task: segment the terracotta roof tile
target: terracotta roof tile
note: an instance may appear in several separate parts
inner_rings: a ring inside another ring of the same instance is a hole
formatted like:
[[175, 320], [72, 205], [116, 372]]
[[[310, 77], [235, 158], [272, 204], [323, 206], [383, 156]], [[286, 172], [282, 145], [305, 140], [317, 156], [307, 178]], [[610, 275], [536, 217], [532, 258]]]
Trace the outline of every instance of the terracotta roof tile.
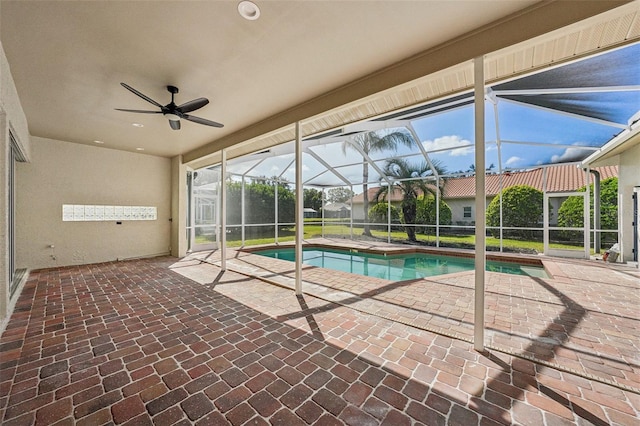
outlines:
[[[543, 169], [539, 168], [522, 172], [504, 173], [502, 176], [498, 174], [491, 174], [486, 176], [487, 196], [496, 196], [499, 192], [502, 177], [502, 187], [508, 187], [516, 185], [528, 185], [543, 191]], [[585, 185], [584, 171], [572, 164], [547, 168], [547, 192], [567, 192], [574, 191]], [[445, 179], [443, 198], [467, 198], [475, 196], [475, 176]], [[600, 172], [602, 180], [618, 176], [618, 166], [607, 166], [593, 169]]]
[[[402, 201], [403, 197], [402, 191], [397, 188], [393, 188], [391, 195], [391, 199], [392, 203], [394, 202], [398, 202]], [[368, 191], [368, 196], [369, 202], [373, 202], [378, 191], [379, 187], [369, 187], [367, 193]], [[353, 203], [362, 203], [364, 198], [362, 192], [352, 198], [351, 201]], [[381, 201], [386, 201], [388, 195], [384, 194], [385, 195], [381, 197]]]
[[[518, 185], [527, 185], [543, 191], [543, 167], [530, 170], [519, 172], [486, 175], [487, 196], [494, 196], [498, 194], [501, 186], [501, 178], [503, 188]], [[584, 171], [573, 165], [562, 165], [547, 168], [547, 192], [553, 193], [574, 191], [585, 185]], [[475, 176], [448, 178], [444, 186], [443, 199], [455, 198], [470, 198], [475, 196]], [[606, 166], [593, 169], [600, 172], [602, 180], [618, 176], [618, 166]], [[392, 191], [392, 202], [401, 202], [403, 193], [397, 188]], [[378, 190], [377, 186], [368, 188], [369, 200], [372, 203]], [[351, 203], [363, 203], [362, 193], [352, 197]]]

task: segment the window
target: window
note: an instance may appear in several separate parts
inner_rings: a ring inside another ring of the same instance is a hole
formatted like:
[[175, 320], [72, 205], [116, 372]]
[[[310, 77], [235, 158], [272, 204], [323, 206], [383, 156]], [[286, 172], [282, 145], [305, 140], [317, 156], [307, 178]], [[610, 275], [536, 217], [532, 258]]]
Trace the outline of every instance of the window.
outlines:
[[16, 255], [15, 247], [16, 243], [15, 226], [15, 195], [16, 191], [15, 182], [15, 166], [17, 162], [24, 161], [24, 157], [20, 153], [17, 143], [12, 133], [9, 131], [10, 143], [10, 155], [8, 163], [8, 199], [9, 203], [8, 208], [8, 253], [9, 261], [8, 265], [10, 289], [10, 298], [13, 298], [20, 283], [26, 272], [26, 269], [16, 269], [15, 261]]
[[472, 213], [471, 206], [466, 206], [462, 209], [464, 209], [463, 217], [466, 218], [470, 218], [472, 217]]

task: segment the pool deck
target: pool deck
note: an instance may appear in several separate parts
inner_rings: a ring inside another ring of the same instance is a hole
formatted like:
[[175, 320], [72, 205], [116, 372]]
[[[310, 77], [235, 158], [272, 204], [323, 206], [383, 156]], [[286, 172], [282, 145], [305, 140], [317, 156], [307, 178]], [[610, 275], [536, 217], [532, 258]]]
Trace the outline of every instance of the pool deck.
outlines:
[[[487, 272], [486, 299], [486, 352], [473, 351], [473, 272], [450, 274], [427, 279], [393, 282], [310, 267], [303, 270], [303, 296], [293, 293], [293, 264], [231, 249], [227, 254], [227, 271], [220, 270], [220, 251], [196, 253], [183, 259], [167, 257], [32, 271], [0, 343], [0, 422], [4, 425], [36, 424], [77, 425], [125, 424], [280, 425], [314, 424], [461, 425], [528, 424], [533, 425], [637, 425], [640, 413], [640, 271], [628, 267], [591, 261], [542, 259], [553, 278], [544, 279]], [[354, 248], [373, 245], [343, 240], [325, 242]]]

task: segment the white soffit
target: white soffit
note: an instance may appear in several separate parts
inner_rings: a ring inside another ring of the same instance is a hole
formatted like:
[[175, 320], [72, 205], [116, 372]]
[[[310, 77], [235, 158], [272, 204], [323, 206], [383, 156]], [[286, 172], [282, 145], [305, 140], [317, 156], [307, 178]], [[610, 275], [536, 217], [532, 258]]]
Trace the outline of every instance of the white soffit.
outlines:
[[[487, 55], [485, 59], [485, 77], [488, 82], [505, 81], [611, 49], [640, 39], [640, 2], [637, 1], [561, 29]], [[455, 95], [473, 89], [473, 63], [469, 61], [429, 75], [307, 119], [302, 124], [301, 129], [304, 137], [340, 128], [345, 125], [378, 117], [392, 112], [410, 108], [431, 101]], [[295, 136], [295, 128], [291, 125], [231, 147], [227, 149], [228, 159], [263, 150], [273, 146], [293, 140]], [[189, 163], [191, 167], [198, 168], [218, 163], [221, 159], [218, 153]]]

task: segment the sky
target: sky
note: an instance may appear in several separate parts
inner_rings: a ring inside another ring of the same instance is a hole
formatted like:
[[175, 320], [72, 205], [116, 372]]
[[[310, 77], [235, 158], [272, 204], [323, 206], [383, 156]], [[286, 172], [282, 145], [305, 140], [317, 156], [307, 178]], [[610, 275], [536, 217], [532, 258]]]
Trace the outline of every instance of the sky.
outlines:
[[[539, 165], [579, 161], [594, 151], [583, 147], [598, 148], [611, 139], [620, 129], [584, 120], [505, 102], [499, 103], [497, 111], [501, 144], [502, 170], [512, 170], [532, 168]], [[450, 173], [469, 170], [475, 162], [473, 106], [468, 106], [412, 121], [413, 126], [430, 159], [438, 161]], [[361, 183], [362, 179], [361, 155], [353, 150], [343, 151], [341, 142], [307, 148], [317, 156], [303, 155], [303, 179], [324, 185], [343, 185], [341, 178], [329, 172], [321, 173], [327, 169], [316, 157], [331, 164], [346, 181]], [[270, 177], [279, 176], [293, 183], [295, 176], [293, 145], [290, 153], [257, 161], [232, 162], [228, 169], [232, 172], [242, 174], [249, 170], [249, 175]], [[497, 172], [499, 161], [497, 145], [495, 112], [492, 104], [488, 103], [485, 116], [486, 168], [493, 164], [493, 171]], [[415, 146], [411, 148], [400, 147], [394, 152], [371, 153], [371, 157], [378, 168], [369, 166], [370, 180], [379, 181], [379, 170], [383, 169], [387, 159], [396, 156], [405, 156], [410, 163], [417, 164], [424, 161], [421, 151]], [[356, 192], [361, 186], [355, 185]]]
[[[496, 113], [492, 104], [487, 102], [485, 112], [486, 165], [494, 164], [496, 171], [499, 163], [496, 143], [498, 131], [500, 136], [502, 169], [528, 168], [543, 165], [581, 160], [594, 151], [583, 147], [599, 148], [621, 130], [618, 128], [531, 107], [499, 101], [497, 111], [498, 125], [496, 129]], [[448, 172], [468, 169], [475, 163], [473, 106], [467, 106], [457, 110], [417, 120], [412, 123], [427, 152], [452, 147], [470, 145], [464, 148], [430, 154], [431, 157], [440, 160], [446, 167]], [[533, 143], [528, 146], [523, 143]]]
[[[627, 125], [630, 117], [640, 118], [640, 69], [637, 65], [637, 58], [640, 53], [640, 42], [633, 45], [601, 54], [583, 61], [578, 61], [493, 86], [495, 105], [488, 100], [485, 104], [486, 167], [493, 165], [493, 171], [530, 169], [542, 165], [580, 161], [605, 144], [623, 129], [601, 123], [615, 121], [620, 125]], [[440, 163], [449, 174], [469, 170], [475, 162], [474, 141], [474, 105], [467, 105], [410, 121], [420, 143], [431, 159]], [[359, 192], [363, 174], [361, 154], [352, 149], [344, 150], [342, 141], [324, 145], [310, 145], [303, 157], [303, 180], [318, 185], [344, 186], [345, 181], [355, 183], [354, 191]], [[294, 146], [292, 142], [271, 151], [285, 154], [259, 160], [260, 156], [250, 157], [241, 164], [237, 161], [230, 162], [229, 171], [242, 174], [250, 170], [250, 175], [269, 177], [278, 176], [291, 182], [295, 181]], [[425, 160], [418, 146], [410, 148], [400, 147], [395, 151], [370, 153], [374, 163], [369, 168], [370, 182], [378, 182], [388, 158], [403, 156], [409, 163], [417, 165]], [[552, 104], [564, 108], [576, 114], [559, 113], [543, 107]], [[592, 91], [591, 88], [612, 86], [625, 90]], [[515, 89], [519, 93], [511, 98], [500, 91]], [[330, 164], [338, 173], [322, 172], [326, 170], [324, 163]], [[602, 120], [580, 118], [578, 114], [592, 115]], [[570, 90], [562, 94], [546, 92], [552, 90]], [[501, 147], [500, 154], [497, 145], [498, 139]], [[541, 90], [545, 93], [531, 93]]]
[[[505, 101], [499, 101], [497, 110], [487, 101], [485, 117], [486, 168], [493, 164], [493, 171], [498, 172], [499, 156], [496, 142], [498, 131], [501, 141], [501, 158], [503, 171], [533, 168], [541, 165], [580, 161], [609, 140], [622, 129], [582, 119]], [[421, 143], [431, 159], [440, 162], [448, 174], [468, 170], [475, 162], [473, 104], [443, 113], [414, 120], [411, 123]], [[345, 181], [362, 183], [362, 156], [355, 150], [343, 150], [341, 141], [328, 144], [308, 147], [316, 156], [305, 153], [303, 157], [303, 179], [321, 185], [342, 185]], [[291, 142], [289, 149], [281, 147], [276, 151], [289, 153], [257, 160], [232, 161], [228, 168], [230, 172], [242, 174], [248, 171], [251, 176], [280, 177], [291, 182], [295, 181], [294, 146]], [[394, 152], [374, 152], [370, 156], [376, 164], [369, 167], [370, 182], [378, 182], [386, 161], [391, 157], [404, 156], [411, 165], [425, 161], [417, 145], [410, 148], [401, 146]], [[323, 161], [334, 167], [340, 176], [327, 172]], [[355, 184], [354, 191], [359, 192], [362, 186]], [[388, 130], [407, 130], [401, 128]], [[496, 110], [498, 124], [496, 128]]]

